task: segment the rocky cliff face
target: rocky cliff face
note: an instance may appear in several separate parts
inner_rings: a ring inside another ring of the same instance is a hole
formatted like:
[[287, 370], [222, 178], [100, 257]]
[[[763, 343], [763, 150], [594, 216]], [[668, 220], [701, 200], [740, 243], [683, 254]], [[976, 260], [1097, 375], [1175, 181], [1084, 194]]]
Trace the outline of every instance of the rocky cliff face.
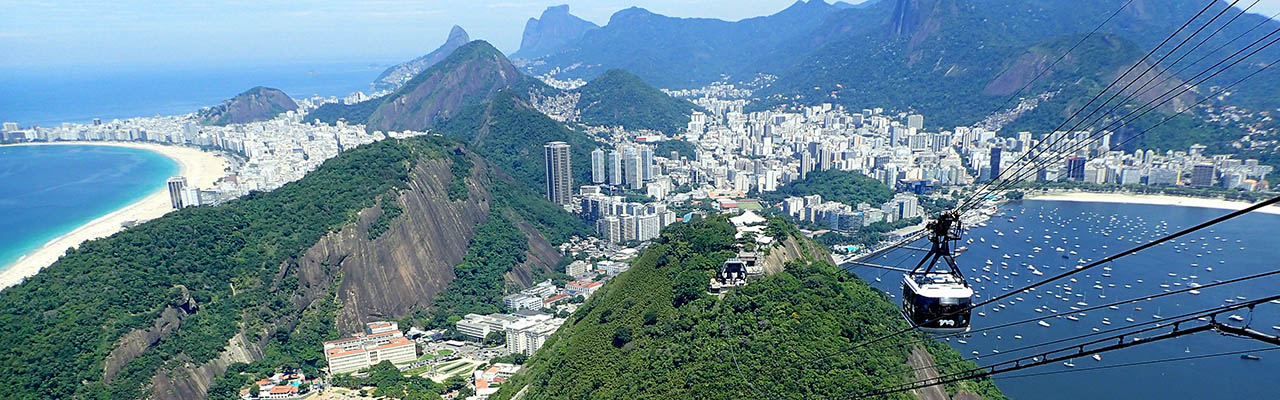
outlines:
[[451, 30], [445, 42], [438, 48], [427, 54], [406, 62], [390, 67], [377, 77], [372, 84], [374, 90], [395, 90], [399, 88], [419, 73], [443, 60], [456, 49], [464, 45], [470, 41], [469, 35], [461, 26], [454, 25]]
[[[291, 301], [299, 310], [335, 297], [342, 303], [334, 321], [343, 335], [360, 331], [364, 323], [376, 320], [399, 318], [408, 315], [416, 308], [428, 308], [433, 300], [454, 278], [453, 267], [465, 255], [475, 228], [487, 218], [492, 197], [488, 189], [492, 179], [510, 179], [473, 154], [466, 153], [473, 163], [466, 185], [468, 194], [464, 200], [449, 200], [448, 188], [453, 178], [448, 158], [421, 160], [415, 165], [408, 187], [382, 199], [395, 201], [404, 211], [393, 221], [387, 231], [370, 240], [367, 230], [382, 213], [382, 208], [375, 206], [361, 211], [357, 222], [327, 235], [308, 249], [294, 265], [279, 266], [278, 277], [296, 271], [299, 289]], [[217, 358], [199, 365], [189, 363], [179, 368], [161, 371], [152, 379], [151, 394], [155, 399], [186, 399], [203, 397], [214, 381], [232, 363], [260, 360], [265, 343], [275, 331], [290, 331], [297, 323], [295, 318], [272, 322], [263, 332], [239, 332]], [[556, 265], [561, 256], [534, 227], [514, 214], [509, 215], [529, 238], [530, 247], [526, 262], [507, 273], [507, 282], [523, 285], [532, 284], [532, 271]], [[129, 334], [112, 358], [120, 361], [108, 361], [108, 371], [119, 368], [131, 354], [135, 356], [170, 329], [165, 327], [181, 322], [181, 310], [165, 313], [152, 329]]]
[[569, 13], [569, 5], [560, 5], [547, 8], [539, 18], [530, 18], [527, 22], [522, 37], [521, 48], [511, 56], [526, 59], [533, 59], [553, 53], [568, 44], [582, 37], [586, 32], [599, 28], [596, 24], [582, 19]]
[[203, 124], [223, 126], [230, 124], [236, 124], [268, 120], [284, 112], [296, 110], [298, 106], [288, 95], [277, 89], [258, 86], [244, 92], [213, 107], [200, 111], [199, 116]]

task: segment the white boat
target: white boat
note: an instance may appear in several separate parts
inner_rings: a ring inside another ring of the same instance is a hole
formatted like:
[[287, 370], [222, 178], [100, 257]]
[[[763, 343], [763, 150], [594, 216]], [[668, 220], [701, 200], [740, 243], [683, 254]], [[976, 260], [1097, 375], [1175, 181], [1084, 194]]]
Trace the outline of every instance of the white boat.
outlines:
[[1095, 354], [1090, 357], [1092, 358], [1096, 361], [1101, 361], [1101, 357], [1099, 354]]
[[[1052, 326], [1048, 323], [1042, 320], [1037, 323], [1041, 326], [1045, 327], [1049, 327]], [[1280, 329], [1279, 327], [1278, 329]]]
[[1244, 321], [1244, 318], [1238, 315], [1234, 315], [1234, 314], [1228, 317], [1230, 320], [1237, 321], [1237, 322]]
[[1275, 330], [1280, 331], [1280, 325], [1274, 325], [1276, 326], [1271, 327]]
[[1069, 368], [1074, 368], [1075, 366], [1075, 364], [1071, 361], [1066, 361], [1062, 364], [1065, 366]]
[[1075, 315], [1070, 315], [1065, 318], [1071, 321], [1079, 321], [1079, 318], [1074, 316]]

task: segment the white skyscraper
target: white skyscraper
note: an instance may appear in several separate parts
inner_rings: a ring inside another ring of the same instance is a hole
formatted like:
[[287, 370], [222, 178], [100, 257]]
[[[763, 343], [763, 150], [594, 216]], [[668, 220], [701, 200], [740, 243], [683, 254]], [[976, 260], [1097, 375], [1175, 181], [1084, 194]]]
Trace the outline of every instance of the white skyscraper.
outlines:
[[185, 177], [179, 176], [168, 178], [167, 183], [172, 208], [179, 209], [185, 207], [183, 192], [187, 185], [187, 181]]
[[601, 184], [607, 182], [606, 157], [605, 153], [602, 149], [598, 148], [592, 151], [591, 156], [592, 180], [592, 184]]
[[617, 150], [612, 150], [608, 156], [608, 175], [608, 184], [619, 188], [624, 184], [623, 163], [623, 156], [621, 152]]

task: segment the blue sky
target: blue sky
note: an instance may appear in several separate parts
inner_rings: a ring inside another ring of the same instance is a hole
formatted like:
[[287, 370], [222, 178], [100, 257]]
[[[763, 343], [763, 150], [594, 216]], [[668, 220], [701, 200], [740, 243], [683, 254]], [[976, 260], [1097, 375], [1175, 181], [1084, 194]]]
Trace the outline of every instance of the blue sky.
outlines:
[[[732, 20], [773, 13], [791, 4], [795, 0], [605, 0], [583, 1], [547, 0], [435, 0], [403, 1], [236, 0], [226, 1], [178, 0], [131, 1], [60, 1], [44, 0], [26, 1], [0, 0], [0, 66], [51, 66], [121, 64], [125, 65], [271, 63], [347, 61], [393, 62], [424, 54], [440, 44], [453, 24], [462, 25], [474, 39], [485, 39], [507, 53], [517, 50], [525, 21], [540, 14], [546, 6], [568, 3], [574, 14], [604, 26], [611, 14], [626, 7], [639, 6], [661, 14], [685, 17], [708, 17]], [[1280, 0], [1262, 0], [1255, 10], [1268, 15], [1280, 10]]]

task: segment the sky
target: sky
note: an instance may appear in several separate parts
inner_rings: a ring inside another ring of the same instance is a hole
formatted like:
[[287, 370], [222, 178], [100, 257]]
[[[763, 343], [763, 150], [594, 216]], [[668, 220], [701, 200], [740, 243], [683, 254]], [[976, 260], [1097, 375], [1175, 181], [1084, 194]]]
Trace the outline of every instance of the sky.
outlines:
[[[485, 39], [507, 54], [518, 49], [525, 22], [550, 5], [570, 4], [570, 13], [604, 26], [614, 12], [634, 5], [661, 14], [680, 17], [703, 17], [735, 20], [774, 13], [790, 5], [795, 0], [402, 0], [335, 0], [192, 0], [110, 1], [0, 0], [0, 67], [86, 66], [105, 65], [180, 65], [348, 62], [392, 63], [422, 55], [441, 45], [452, 25], [461, 25], [473, 39]], [[1280, 0], [1262, 0], [1253, 10], [1268, 15], [1280, 11]]]

